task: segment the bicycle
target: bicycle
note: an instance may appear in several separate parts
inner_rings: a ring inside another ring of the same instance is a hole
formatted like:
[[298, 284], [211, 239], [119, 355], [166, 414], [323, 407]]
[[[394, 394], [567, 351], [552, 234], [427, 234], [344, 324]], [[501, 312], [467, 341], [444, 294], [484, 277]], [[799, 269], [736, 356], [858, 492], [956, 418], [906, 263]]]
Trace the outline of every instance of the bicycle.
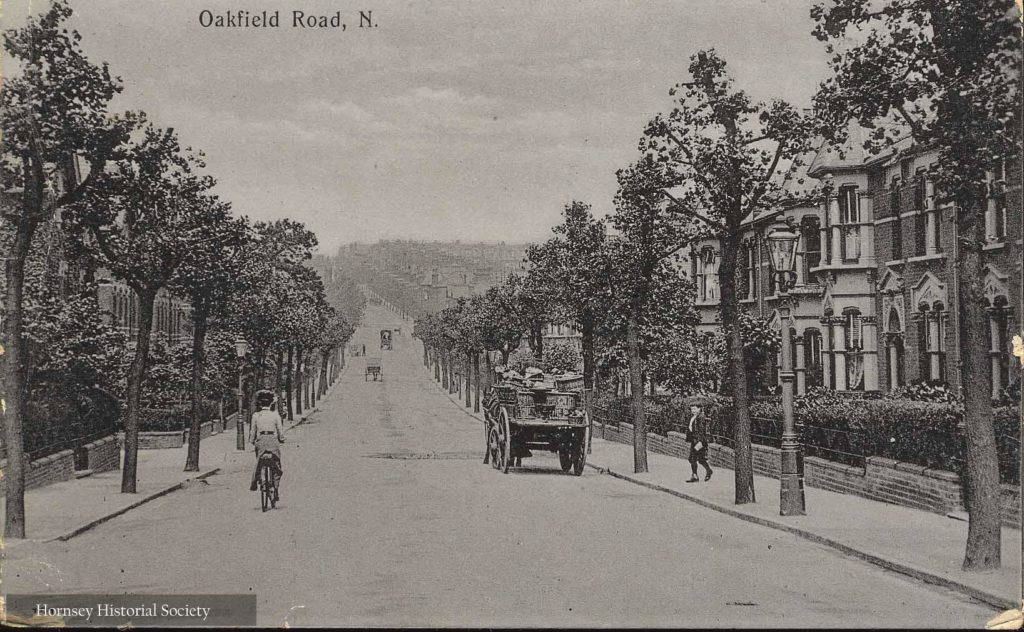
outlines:
[[274, 455], [270, 453], [265, 453], [260, 457], [258, 466], [259, 470], [258, 478], [261, 494], [261, 499], [262, 511], [265, 512], [270, 508], [275, 508], [278, 497], [278, 489], [275, 477], [275, 472], [276, 468]]

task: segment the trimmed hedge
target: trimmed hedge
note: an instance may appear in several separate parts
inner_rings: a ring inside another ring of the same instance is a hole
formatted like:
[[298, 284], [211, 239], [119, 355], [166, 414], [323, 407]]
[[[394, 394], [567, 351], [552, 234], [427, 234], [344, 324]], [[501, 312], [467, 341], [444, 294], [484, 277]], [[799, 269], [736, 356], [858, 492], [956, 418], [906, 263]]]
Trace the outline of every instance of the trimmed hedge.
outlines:
[[[191, 419], [191, 404], [183, 404], [164, 409], [143, 409], [140, 413], [139, 428], [140, 432], [162, 432], [183, 431], [189, 426]], [[201, 421], [207, 421], [217, 417], [219, 413], [217, 403], [212, 401], [205, 401], [200, 404]]]
[[87, 389], [73, 383], [41, 383], [34, 386], [31, 397], [26, 404], [26, 415], [23, 427], [25, 452], [33, 459], [67, 449], [75, 449], [84, 444], [115, 432], [117, 420], [121, 412], [119, 403], [111, 396], [97, 389]]
[[[962, 408], [959, 404], [885, 399], [869, 399], [827, 391], [815, 392], [795, 399], [795, 416], [807, 454], [862, 467], [866, 456], [878, 456], [932, 468], [962, 473], [966, 463], [964, 435], [961, 427]], [[994, 419], [1001, 481], [1018, 484], [1020, 443], [1019, 409], [1015, 405], [994, 408]], [[758, 397], [751, 402], [752, 430], [755, 443], [778, 446], [781, 433], [782, 406], [780, 397]], [[647, 403], [648, 432], [664, 435], [669, 431], [684, 431], [689, 414], [684, 400], [656, 398]], [[731, 446], [735, 416], [729, 399], [715, 396], [704, 409], [711, 422], [710, 434], [721, 443]], [[604, 403], [598, 414], [613, 423], [631, 420], [629, 399]]]

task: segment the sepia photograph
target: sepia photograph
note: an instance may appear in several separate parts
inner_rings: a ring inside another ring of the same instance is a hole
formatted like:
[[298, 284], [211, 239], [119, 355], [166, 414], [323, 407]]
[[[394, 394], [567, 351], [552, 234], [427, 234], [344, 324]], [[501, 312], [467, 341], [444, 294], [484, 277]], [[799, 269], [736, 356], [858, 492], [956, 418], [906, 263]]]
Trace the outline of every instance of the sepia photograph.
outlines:
[[721, 628], [1024, 629], [1021, 483], [1024, 367], [1024, 102], [1024, 24], [1020, 0], [3, 0], [0, 11], [0, 622], [37, 627]]

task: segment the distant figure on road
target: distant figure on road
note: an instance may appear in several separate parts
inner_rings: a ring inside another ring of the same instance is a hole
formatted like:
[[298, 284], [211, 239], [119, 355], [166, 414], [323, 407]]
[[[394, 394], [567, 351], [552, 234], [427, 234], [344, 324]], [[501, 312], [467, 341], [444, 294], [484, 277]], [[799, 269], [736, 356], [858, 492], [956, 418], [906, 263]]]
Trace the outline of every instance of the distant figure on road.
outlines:
[[251, 424], [251, 442], [255, 446], [256, 464], [250, 488], [252, 492], [258, 490], [259, 459], [266, 451], [275, 456], [275, 486], [277, 486], [283, 473], [281, 458], [280, 443], [284, 441], [280, 415], [277, 411], [269, 410], [275, 399], [273, 393], [266, 391], [260, 391], [256, 396], [256, 412], [252, 415]]
[[713, 473], [707, 461], [708, 442], [707, 425], [707, 420], [702, 411], [701, 405], [693, 402], [690, 406], [691, 415], [688, 424], [687, 435], [690, 445], [689, 461], [693, 476], [685, 482], [690, 483], [698, 482], [698, 464], [702, 465], [706, 472], [704, 481], [709, 481]]

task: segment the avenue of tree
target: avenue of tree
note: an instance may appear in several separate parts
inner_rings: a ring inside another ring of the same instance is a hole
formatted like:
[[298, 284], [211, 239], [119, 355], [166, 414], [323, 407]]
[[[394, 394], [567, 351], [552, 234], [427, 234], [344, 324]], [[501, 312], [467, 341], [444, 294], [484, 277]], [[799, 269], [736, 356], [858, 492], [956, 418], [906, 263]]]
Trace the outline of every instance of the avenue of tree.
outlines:
[[[965, 494], [970, 521], [963, 568], [981, 570], [1000, 566], [1000, 515], [998, 458], [994, 431], [982, 261], [987, 175], [1021, 151], [1020, 23], [1012, 3], [1005, 0], [832, 0], [813, 7], [814, 36], [825, 42], [832, 75], [819, 87], [813, 117], [782, 101], [756, 102], [732, 83], [725, 60], [712, 49], [692, 55], [688, 78], [671, 88], [671, 110], [653, 117], [642, 132], [637, 160], [618, 171], [613, 214], [597, 220], [585, 202], [571, 201], [549, 240], [528, 249], [528, 270], [485, 292], [417, 320], [414, 334], [425, 343], [424, 362], [436, 361], [435, 370], [448, 388], [454, 388], [451, 375], [470, 376], [469, 361], [485, 350], [500, 353], [504, 365], [524, 340], [541, 364], [549, 364], [540, 330], [545, 323], [576, 323], [580, 327], [585, 388], [594, 389], [599, 372], [627, 371], [632, 409], [635, 472], [647, 472], [645, 391], [660, 382], [675, 393], [695, 394], [709, 391], [706, 376], [720, 374], [719, 389], [732, 403], [736, 504], [755, 502], [751, 439], [751, 368], [778, 351], [778, 334], [742, 310], [737, 290], [744, 221], [755, 214], [775, 212], [794, 200], [782, 185], [823, 142], [841, 146], [851, 120], [872, 131], [864, 149], [876, 154], [909, 130], [916, 144], [939, 152], [930, 176], [943, 197], [956, 206], [959, 328], [966, 445]], [[679, 252], [698, 240], [718, 240], [721, 336], [709, 350], [696, 341], [692, 283], [681, 272]]]
[[[174, 397], [191, 401], [186, 471], [199, 470], [201, 403], [212, 391], [230, 399], [241, 369], [248, 410], [258, 388], [275, 388], [290, 417], [319, 398], [344, 359], [343, 349], [361, 315], [364, 299], [353, 282], [338, 275], [326, 282], [306, 264], [318, 242], [302, 224], [286, 219], [266, 223], [232, 215], [230, 204], [219, 198], [201, 152], [182, 146], [174, 130], [157, 127], [140, 111], [112, 114], [107, 106], [124, 85], [104, 64], [96, 65], [85, 56], [78, 33], [66, 27], [72, 11], [64, 0], [55, 0], [46, 12], [3, 34], [3, 45], [20, 72], [5, 73], [0, 99], [3, 145], [0, 244], [6, 252], [0, 354], [0, 387], [5, 457], [5, 538], [26, 536], [24, 438], [35, 419], [27, 411], [44, 406], [43, 389], [57, 384], [65, 395], [72, 391], [91, 402], [113, 398], [125, 434], [121, 492], [136, 493], [140, 418], [174, 384]], [[131, 289], [137, 308], [137, 333], [134, 346], [99, 311], [96, 280], [99, 271]], [[153, 337], [154, 306], [161, 292], [183, 297], [191, 307], [191, 339], [178, 353]], [[50, 248], [56, 238], [68, 267], [76, 272], [66, 292], [47, 281]], [[244, 339], [248, 352], [240, 368], [234, 347]]]

